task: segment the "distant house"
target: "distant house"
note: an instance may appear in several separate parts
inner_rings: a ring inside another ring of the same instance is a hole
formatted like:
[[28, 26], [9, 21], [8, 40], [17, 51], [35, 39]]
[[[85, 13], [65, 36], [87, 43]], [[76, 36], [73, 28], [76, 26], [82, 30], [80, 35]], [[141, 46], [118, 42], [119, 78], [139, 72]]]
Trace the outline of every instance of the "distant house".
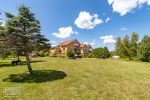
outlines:
[[78, 56], [84, 55], [88, 53], [92, 50], [92, 47], [89, 45], [81, 43], [83, 44], [81, 44], [78, 40], [74, 39], [75, 40], [70, 40], [59, 43], [57, 46], [51, 48], [50, 53], [52, 54], [56, 54], [65, 56], [67, 52], [67, 51], [71, 50], [76, 54], [74, 55]]

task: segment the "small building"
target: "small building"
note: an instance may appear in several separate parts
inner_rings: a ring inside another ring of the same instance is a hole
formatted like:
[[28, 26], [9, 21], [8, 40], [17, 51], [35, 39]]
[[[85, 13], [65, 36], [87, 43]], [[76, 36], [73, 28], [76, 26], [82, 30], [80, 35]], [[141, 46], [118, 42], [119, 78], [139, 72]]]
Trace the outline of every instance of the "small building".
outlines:
[[56, 46], [51, 48], [50, 50], [50, 54], [54, 54], [62, 56], [66, 56], [67, 52], [71, 50], [72, 51], [74, 52], [76, 56], [80, 56], [84, 55], [88, 53], [92, 50], [92, 47], [90, 45], [84, 44], [79, 42], [79, 41], [75, 39], [73, 40], [64, 41], [60, 43]]

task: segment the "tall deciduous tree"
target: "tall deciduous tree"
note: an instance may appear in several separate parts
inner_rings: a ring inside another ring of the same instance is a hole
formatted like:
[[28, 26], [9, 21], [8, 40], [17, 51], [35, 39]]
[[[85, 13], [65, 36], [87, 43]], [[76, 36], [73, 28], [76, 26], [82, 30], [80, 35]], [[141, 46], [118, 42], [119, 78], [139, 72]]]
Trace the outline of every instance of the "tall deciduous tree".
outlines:
[[129, 36], [127, 35], [122, 39], [122, 43], [123, 47], [122, 45], [124, 57], [129, 57], [130, 59], [129, 51], [130, 43]]
[[132, 58], [136, 58], [137, 56], [137, 50], [138, 38], [138, 34], [134, 32], [131, 34], [130, 48], [129, 53], [131, 57]]
[[121, 56], [122, 58], [123, 54], [123, 47], [121, 37], [117, 37], [116, 41], [115, 54]]
[[29, 53], [30, 52], [38, 48], [40, 48], [40, 46], [48, 45], [50, 45], [45, 42], [49, 41], [43, 37], [45, 36], [40, 35], [40, 24], [39, 22], [35, 17], [34, 13], [31, 12], [29, 8], [24, 5], [21, 5], [18, 9], [18, 15], [16, 15], [16, 16], [10, 13], [7, 13], [5, 14], [7, 18], [5, 29], [5, 34], [7, 34], [7, 42], [9, 46], [13, 49], [20, 48], [18, 49], [25, 53], [26, 59], [26, 63], [30, 74], [34, 73], [33, 72], [30, 62]]
[[143, 61], [147, 61], [146, 62], [150, 61], [150, 36], [146, 36], [148, 35], [144, 36], [144, 37], [141, 41], [138, 46], [138, 58]]

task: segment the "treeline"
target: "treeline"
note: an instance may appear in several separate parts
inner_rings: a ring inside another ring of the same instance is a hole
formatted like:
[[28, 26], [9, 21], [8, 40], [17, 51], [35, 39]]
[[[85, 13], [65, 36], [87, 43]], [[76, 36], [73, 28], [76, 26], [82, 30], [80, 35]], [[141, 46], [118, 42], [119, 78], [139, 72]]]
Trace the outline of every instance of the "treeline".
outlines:
[[137, 33], [133, 32], [130, 37], [127, 35], [122, 38], [120, 37], [117, 38], [116, 41], [115, 54], [121, 57], [122, 58], [129, 58], [129, 60], [139, 60], [147, 62], [150, 61], [150, 36], [145, 35], [142, 40], [139, 40], [139, 37]]

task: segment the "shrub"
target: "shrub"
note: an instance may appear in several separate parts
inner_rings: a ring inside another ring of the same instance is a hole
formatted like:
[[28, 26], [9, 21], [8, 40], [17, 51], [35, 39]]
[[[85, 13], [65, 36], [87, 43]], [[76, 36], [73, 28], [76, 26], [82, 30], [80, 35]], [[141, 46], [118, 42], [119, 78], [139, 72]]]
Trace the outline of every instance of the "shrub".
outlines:
[[93, 56], [92, 57], [92, 52], [90, 52], [88, 53], [83, 55], [82, 57], [87, 58], [92, 58]]
[[57, 57], [57, 54], [56, 53], [52, 53], [48, 56], [53, 57]]
[[67, 56], [73, 58], [75, 55], [73, 51], [69, 50], [67, 53]]
[[44, 57], [44, 53], [45, 52], [41, 51], [37, 54], [41, 57]]
[[49, 56], [49, 52], [45, 52], [44, 54], [45, 58], [47, 56]]
[[93, 50], [93, 56], [97, 58], [101, 58], [106, 59], [104, 58], [109, 58], [110, 56], [109, 49], [108, 51], [107, 47], [103, 47], [105, 48], [97, 48]]

